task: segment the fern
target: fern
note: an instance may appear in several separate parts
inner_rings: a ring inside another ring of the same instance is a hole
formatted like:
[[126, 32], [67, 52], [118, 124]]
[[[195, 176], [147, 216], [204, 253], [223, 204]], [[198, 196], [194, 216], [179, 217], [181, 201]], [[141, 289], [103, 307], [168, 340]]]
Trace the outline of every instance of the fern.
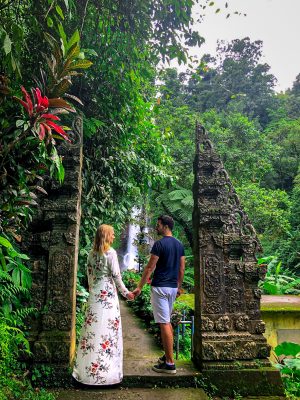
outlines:
[[37, 309], [32, 307], [28, 307], [26, 308], [18, 309], [15, 311], [11, 311], [9, 315], [5, 317], [7, 321], [9, 326], [12, 327], [23, 326], [24, 324], [24, 320], [31, 316], [37, 312]]
[[6, 303], [15, 301], [20, 295], [26, 295], [29, 293], [28, 289], [15, 283], [14, 282], [12, 278], [7, 272], [3, 271], [0, 270], [0, 304], [5, 302]]
[[171, 192], [164, 192], [157, 197], [157, 201], [161, 203], [172, 213], [179, 216], [179, 217], [187, 222], [192, 222], [192, 216], [193, 208], [194, 204], [192, 191], [184, 188], [179, 187]]

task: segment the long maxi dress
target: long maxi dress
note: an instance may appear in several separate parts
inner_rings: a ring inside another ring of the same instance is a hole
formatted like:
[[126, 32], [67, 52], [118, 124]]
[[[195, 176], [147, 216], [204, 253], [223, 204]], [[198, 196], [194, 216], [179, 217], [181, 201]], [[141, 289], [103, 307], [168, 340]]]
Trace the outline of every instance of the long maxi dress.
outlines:
[[91, 385], [110, 385], [120, 383], [123, 377], [123, 345], [121, 320], [119, 303], [116, 286], [125, 298], [128, 291], [122, 280], [116, 251], [112, 248], [102, 255], [95, 252], [91, 251], [88, 257], [87, 272], [90, 293], [84, 322], [81, 330], [77, 353], [72, 375], [78, 381], [84, 384]]

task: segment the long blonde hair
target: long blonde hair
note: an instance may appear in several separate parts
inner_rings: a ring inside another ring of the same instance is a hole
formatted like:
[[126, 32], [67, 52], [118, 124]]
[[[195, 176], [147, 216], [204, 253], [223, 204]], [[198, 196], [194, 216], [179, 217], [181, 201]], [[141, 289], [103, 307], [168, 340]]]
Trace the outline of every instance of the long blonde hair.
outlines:
[[94, 241], [93, 252], [97, 252], [101, 255], [107, 251], [108, 251], [110, 247], [110, 243], [111, 235], [113, 234], [114, 230], [112, 226], [104, 224], [102, 224], [97, 229]]

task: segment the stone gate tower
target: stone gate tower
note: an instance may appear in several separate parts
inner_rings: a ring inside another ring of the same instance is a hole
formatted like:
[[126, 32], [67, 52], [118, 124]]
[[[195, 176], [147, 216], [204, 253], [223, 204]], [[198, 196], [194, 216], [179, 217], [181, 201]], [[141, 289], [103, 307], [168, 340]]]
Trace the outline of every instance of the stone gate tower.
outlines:
[[[275, 394], [276, 390], [269, 387], [278, 387], [277, 393], [283, 393], [278, 370], [271, 368], [268, 358], [271, 349], [263, 335], [265, 327], [260, 315], [260, 302], [261, 292], [258, 286], [258, 280], [264, 278], [266, 271], [265, 267], [257, 265], [256, 253], [261, 249], [255, 230], [242, 208], [238, 197], [219, 157], [212, 145], [204, 128], [197, 124], [196, 131], [196, 146], [194, 196], [194, 213], [193, 217], [194, 229], [195, 285], [195, 312], [194, 361], [204, 373], [219, 385], [225, 380], [228, 389], [228, 381], [233, 370], [243, 371], [245, 381], [252, 377], [251, 384], [260, 385], [259, 393]], [[264, 367], [264, 376], [260, 371]]]
[[73, 128], [69, 133], [72, 143], [62, 142], [58, 149], [62, 157], [65, 170], [65, 178], [62, 185], [50, 178], [43, 184], [48, 194], [39, 200], [39, 206], [23, 244], [32, 261], [33, 267], [32, 302], [39, 312], [36, 318], [31, 320], [30, 340], [34, 364], [47, 364], [53, 368], [51, 375], [54, 382], [64, 372], [70, 375], [67, 370], [74, 355], [75, 349], [76, 288], [78, 248], [79, 242], [79, 231], [81, 212], [81, 180], [82, 158], [82, 118], [78, 115], [73, 122]]

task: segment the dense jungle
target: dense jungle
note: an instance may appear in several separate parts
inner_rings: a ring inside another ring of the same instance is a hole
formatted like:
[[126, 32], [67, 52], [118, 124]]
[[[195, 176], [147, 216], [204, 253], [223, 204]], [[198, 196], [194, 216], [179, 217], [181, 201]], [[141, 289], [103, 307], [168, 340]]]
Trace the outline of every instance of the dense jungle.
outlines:
[[[84, 160], [82, 180], [83, 185], [78, 278], [78, 297], [79, 325], [87, 287], [85, 275], [86, 261], [97, 226], [101, 223], [112, 224], [119, 238], [130, 221], [133, 206], [142, 210], [135, 223], [153, 226], [159, 214], [170, 214], [176, 222], [175, 234], [186, 246], [187, 264], [184, 286], [187, 293], [193, 290], [192, 223], [195, 138], [195, 125], [198, 120], [206, 129], [223, 162], [238, 195], [258, 234], [264, 250], [259, 256], [260, 263], [268, 263], [267, 276], [261, 287], [265, 294], [300, 294], [300, 71], [291, 88], [279, 93], [275, 91], [276, 78], [263, 60], [263, 41], [252, 41], [247, 37], [217, 44], [216, 55], [206, 54], [196, 59], [189, 55], [189, 48], [201, 46], [205, 39], [205, 32], [195, 31], [192, 10], [195, 0], [132, 0], [128, 1], [96, 0], [1, 0], [0, 5], [0, 399], [53, 399], [54, 395], [36, 383], [42, 371], [30, 371], [20, 357], [30, 355], [26, 319], [37, 312], [30, 303], [31, 273], [32, 267], [29, 255], [22, 249], [22, 240], [35, 212], [41, 196], [48, 196], [42, 182], [50, 178], [62, 183], [64, 179], [64, 162], [57, 149], [59, 143], [70, 140], [69, 133], [75, 113], [83, 117], [83, 144]], [[207, 6], [218, 10], [212, 1], [198, 1], [204, 11]], [[290, 395], [300, 392], [299, 369], [298, 376]], [[185, 66], [184, 72], [170, 66], [171, 60]], [[141, 259], [146, 262], [148, 251], [141, 246]], [[126, 282], [136, 282], [133, 272], [128, 272]], [[227, 14], [239, 12], [230, 9], [230, 0]]]

